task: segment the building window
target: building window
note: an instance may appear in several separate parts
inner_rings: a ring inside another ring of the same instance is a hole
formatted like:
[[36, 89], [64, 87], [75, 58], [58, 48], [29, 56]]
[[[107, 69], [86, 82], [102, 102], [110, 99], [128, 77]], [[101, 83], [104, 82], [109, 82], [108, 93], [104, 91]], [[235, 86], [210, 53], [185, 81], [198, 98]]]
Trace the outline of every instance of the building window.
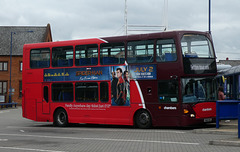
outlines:
[[7, 81], [0, 81], [0, 95], [4, 95], [7, 94]]
[[0, 62], [0, 71], [8, 71], [8, 62]]
[[23, 64], [21, 60], [20, 62], [20, 72], [22, 72], [22, 68]]
[[19, 81], [19, 97], [22, 97], [22, 81]]

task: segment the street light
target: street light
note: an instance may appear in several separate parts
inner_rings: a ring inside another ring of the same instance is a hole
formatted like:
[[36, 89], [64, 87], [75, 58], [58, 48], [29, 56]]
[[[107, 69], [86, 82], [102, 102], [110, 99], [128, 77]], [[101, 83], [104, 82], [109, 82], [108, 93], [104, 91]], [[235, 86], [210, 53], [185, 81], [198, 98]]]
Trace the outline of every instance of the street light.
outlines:
[[[11, 79], [12, 65], [12, 42], [13, 34], [16, 34], [16, 32], [11, 32], [11, 36], [10, 47], [10, 73], [9, 88], [9, 103], [12, 103], [12, 94], [13, 90], [12, 92]], [[31, 33], [34, 31], [17, 31], [17, 33], [28, 32], [26, 33]]]
[[209, 0], [209, 32], [211, 35], [211, 0]]

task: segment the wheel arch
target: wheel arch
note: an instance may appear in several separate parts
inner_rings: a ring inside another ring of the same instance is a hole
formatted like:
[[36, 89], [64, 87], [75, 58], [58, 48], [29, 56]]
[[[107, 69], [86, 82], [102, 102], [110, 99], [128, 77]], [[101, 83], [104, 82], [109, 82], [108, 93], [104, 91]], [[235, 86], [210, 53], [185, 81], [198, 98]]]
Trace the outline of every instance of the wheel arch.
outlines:
[[62, 106], [55, 108], [55, 109], [53, 113], [52, 118], [54, 121], [54, 117], [57, 111], [61, 109], [65, 110], [65, 111], [68, 115], [68, 111], [63, 107]]
[[60, 109], [61, 110], [63, 111], [67, 114], [66, 115], [67, 122], [66, 125], [63, 127], [68, 126], [69, 122], [69, 116], [68, 112], [64, 107], [60, 106], [56, 108], [55, 109], [52, 115], [53, 123], [54, 126], [59, 126], [57, 125], [56, 124], [56, 120], [55, 122], [56, 118], [55, 120], [56, 115]]

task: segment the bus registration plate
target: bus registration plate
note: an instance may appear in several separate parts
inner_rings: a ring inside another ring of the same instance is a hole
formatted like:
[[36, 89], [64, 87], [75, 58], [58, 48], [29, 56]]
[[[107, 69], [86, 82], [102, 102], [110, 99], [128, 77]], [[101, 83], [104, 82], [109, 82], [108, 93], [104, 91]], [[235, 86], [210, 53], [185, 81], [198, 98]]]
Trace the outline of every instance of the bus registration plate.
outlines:
[[203, 120], [205, 121], [203, 122], [212, 122], [212, 118], [207, 118]]

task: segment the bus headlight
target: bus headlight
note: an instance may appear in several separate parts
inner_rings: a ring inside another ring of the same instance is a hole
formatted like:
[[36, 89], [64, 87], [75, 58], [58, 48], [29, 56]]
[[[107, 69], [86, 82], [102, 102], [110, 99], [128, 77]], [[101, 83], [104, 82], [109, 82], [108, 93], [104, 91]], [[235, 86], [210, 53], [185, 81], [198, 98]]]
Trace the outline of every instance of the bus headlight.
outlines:
[[190, 117], [193, 118], [196, 116], [194, 114], [190, 114]]

